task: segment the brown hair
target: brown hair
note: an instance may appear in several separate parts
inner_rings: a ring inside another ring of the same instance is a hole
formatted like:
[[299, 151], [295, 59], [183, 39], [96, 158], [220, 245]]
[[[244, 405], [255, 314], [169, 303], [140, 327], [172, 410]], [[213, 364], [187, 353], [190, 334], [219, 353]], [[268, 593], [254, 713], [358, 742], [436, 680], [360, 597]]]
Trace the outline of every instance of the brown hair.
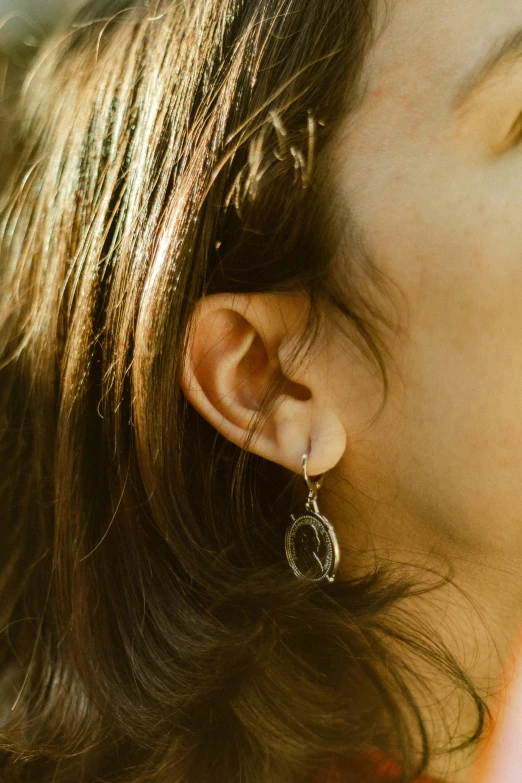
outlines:
[[[364, 92], [361, 67], [376, 30], [370, 0], [187, 0], [183, 2], [93, 0], [43, 46], [25, 81], [10, 130], [16, 145], [16, 166], [4, 190], [2, 209], [0, 344], [0, 429], [2, 545], [0, 556], [0, 665], [8, 707], [0, 733], [0, 772], [3, 780], [41, 782], [303, 783], [329, 759], [376, 748], [395, 754], [411, 782], [430, 761], [430, 737], [412, 689], [415, 655], [454, 680], [477, 703], [477, 729], [458, 747], [479, 737], [488, 708], [443, 644], [416, 631], [396, 607], [423, 588], [379, 563], [365, 577], [324, 588], [295, 580], [284, 558], [284, 532], [298, 477], [225, 440], [188, 405], [179, 381], [194, 303], [206, 293], [307, 291], [312, 306], [299, 357], [312, 348], [326, 307], [340, 315], [350, 340], [357, 334], [380, 369], [386, 391], [383, 332], [391, 325], [363, 290], [385, 291], [386, 281], [368, 260], [353, 224], [339, 227], [339, 207], [329, 188], [327, 150], [340, 120], [356, 107]], [[350, 253], [341, 270], [332, 263], [341, 241]]]

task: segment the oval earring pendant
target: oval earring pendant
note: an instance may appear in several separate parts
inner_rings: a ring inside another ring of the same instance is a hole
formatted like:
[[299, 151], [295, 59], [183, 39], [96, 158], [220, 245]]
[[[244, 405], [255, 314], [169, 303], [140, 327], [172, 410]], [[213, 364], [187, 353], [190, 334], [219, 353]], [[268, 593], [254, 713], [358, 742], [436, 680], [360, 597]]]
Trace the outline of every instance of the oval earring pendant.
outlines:
[[285, 541], [286, 557], [293, 572], [298, 578], [308, 581], [317, 582], [326, 581], [330, 584], [334, 581], [340, 558], [340, 550], [334, 529], [330, 522], [320, 513], [317, 502], [317, 495], [323, 476], [314, 484], [307, 475], [306, 464], [308, 453], [302, 456], [303, 476], [309, 491], [308, 499], [305, 504], [306, 512], [297, 517], [291, 515], [291, 522], [286, 532]]

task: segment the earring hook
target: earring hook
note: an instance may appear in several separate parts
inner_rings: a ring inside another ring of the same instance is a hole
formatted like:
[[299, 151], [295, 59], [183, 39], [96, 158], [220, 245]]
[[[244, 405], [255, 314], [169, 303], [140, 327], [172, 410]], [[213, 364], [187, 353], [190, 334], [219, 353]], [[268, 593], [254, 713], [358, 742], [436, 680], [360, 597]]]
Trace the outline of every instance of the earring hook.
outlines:
[[326, 472], [320, 475], [317, 481], [313, 482], [308, 475], [307, 470], [307, 460], [310, 452], [310, 448], [302, 457], [302, 467], [303, 477], [311, 496], [315, 497], [322, 484]]

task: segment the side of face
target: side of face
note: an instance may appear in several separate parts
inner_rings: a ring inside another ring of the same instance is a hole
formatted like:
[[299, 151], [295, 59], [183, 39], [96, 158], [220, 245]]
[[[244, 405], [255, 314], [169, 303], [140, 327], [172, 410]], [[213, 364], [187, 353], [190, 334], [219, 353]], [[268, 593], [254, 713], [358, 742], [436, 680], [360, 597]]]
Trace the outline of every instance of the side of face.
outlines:
[[[368, 488], [409, 518], [433, 527], [442, 538], [492, 553], [522, 555], [522, 212], [522, 145], [512, 131], [522, 113], [522, 56], [458, 111], [451, 106], [460, 83], [496, 40], [522, 26], [522, 6], [518, 0], [398, 0], [388, 7], [387, 21], [367, 61], [368, 93], [360, 111], [340, 133], [334, 152], [335, 187], [349, 203], [375, 265], [393, 279], [405, 295], [403, 336], [390, 343], [396, 369], [388, 403], [381, 418], [352, 439], [346, 414], [348, 449], [338, 470], [351, 477], [356, 460], [350, 445], [359, 450]], [[351, 355], [339, 346], [332, 372], [338, 410], [351, 411]], [[351, 263], [341, 256], [337, 263]]]
[[[279, 403], [248, 448], [298, 474], [302, 455], [310, 447], [310, 476], [335, 469], [325, 484], [322, 512], [338, 523], [341, 547], [356, 538], [355, 511], [367, 512], [375, 535], [419, 543], [419, 552], [439, 541], [460, 551], [522, 560], [522, 481], [522, 149], [515, 131], [519, 117], [522, 137], [522, 56], [489, 80], [486, 89], [456, 109], [453, 103], [460, 86], [497, 40], [522, 28], [522, 5], [516, 0], [399, 0], [381, 3], [383, 25], [366, 63], [367, 95], [359, 110], [342, 125], [330, 151], [336, 203], [348, 203], [373, 264], [404, 294], [399, 300], [401, 328], [387, 342], [391, 357], [389, 394], [383, 412], [375, 419], [382, 397], [376, 378], [347, 340], [333, 329], [312, 360], [288, 379]], [[306, 297], [285, 294], [215, 295], [205, 298], [195, 318], [194, 338], [186, 359], [183, 387], [192, 405], [224, 435], [242, 448], [271, 380], [286, 373], [287, 357], [307, 310]], [[335, 260], [339, 265], [356, 263], [344, 249]]]

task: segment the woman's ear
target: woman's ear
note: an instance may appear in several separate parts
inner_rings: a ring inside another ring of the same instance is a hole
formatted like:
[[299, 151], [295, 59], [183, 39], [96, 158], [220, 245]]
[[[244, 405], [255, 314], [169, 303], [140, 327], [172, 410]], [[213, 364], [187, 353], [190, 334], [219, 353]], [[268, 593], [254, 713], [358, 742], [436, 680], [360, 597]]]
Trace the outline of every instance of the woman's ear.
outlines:
[[304, 294], [286, 293], [271, 294], [214, 294], [204, 297], [197, 302], [192, 318], [182, 377], [182, 389], [193, 407], [226, 438], [243, 448], [267, 393], [279, 381], [280, 388], [270, 415], [262, 422], [247, 448], [258, 455], [299, 473], [303, 454], [311, 448], [308, 460], [308, 475], [315, 476], [333, 468], [341, 458], [346, 446], [345, 430], [331, 400], [324, 381], [328, 376], [327, 368], [323, 366], [327, 352], [297, 366], [298, 377], [290, 377], [284, 372], [308, 315], [309, 299]]

